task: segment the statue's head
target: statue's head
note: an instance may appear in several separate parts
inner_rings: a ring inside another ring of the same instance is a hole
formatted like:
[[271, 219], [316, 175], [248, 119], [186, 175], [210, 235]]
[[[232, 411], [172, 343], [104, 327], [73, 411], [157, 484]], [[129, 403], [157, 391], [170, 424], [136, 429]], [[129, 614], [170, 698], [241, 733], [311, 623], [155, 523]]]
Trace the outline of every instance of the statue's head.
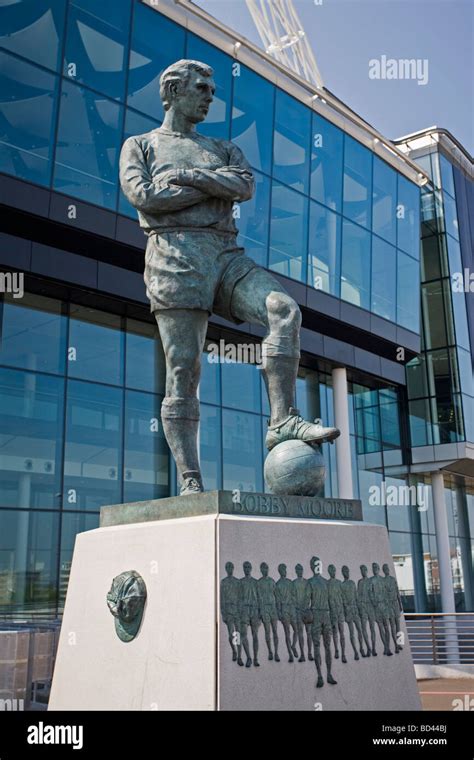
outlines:
[[372, 565], [372, 570], [374, 575], [378, 575], [380, 570], [379, 564], [375, 562], [373, 562]]
[[331, 578], [335, 578], [336, 574], [336, 569], [335, 565], [331, 564], [328, 567], [328, 572]]
[[382, 567], [382, 569], [384, 573], [386, 576], [390, 575], [390, 571], [389, 567], [387, 563], [384, 563]]
[[226, 570], [228, 576], [232, 576], [234, 569], [234, 565], [232, 562], [228, 561], [225, 566], [225, 570]]
[[342, 569], [342, 574], [345, 580], [349, 579], [350, 574], [349, 567], [345, 565], [343, 565], [341, 571]]
[[107, 604], [110, 611], [115, 618], [115, 624], [116, 632], [121, 640], [127, 642], [132, 640], [137, 635], [142, 618], [147, 595], [146, 585], [141, 576], [135, 571], [126, 571], [115, 577], [112, 582], [111, 588], [107, 595]]
[[262, 562], [260, 566], [260, 570], [263, 577], [267, 577], [269, 571], [269, 567], [267, 563], [266, 562]]
[[321, 571], [321, 562], [319, 557], [315, 556], [313, 556], [310, 561], [310, 567], [313, 572], [314, 573], [318, 575]]
[[278, 565], [278, 571], [281, 577], [286, 577], [287, 571], [287, 566], [283, 563]]
[[251, 575], [252, 567], [250, 561], [246, 561], [243, 563], [243, 567], [244, 575], [248, 577]]
[[303, 575], [303, 567], [302, 565], [298, 563], [295, 567], [295, 571], [298, 578], [301, 578]]
[[361, 566], [360, 564], [360, 569], [362, 577], [367, 577], [368, 571], [368, 569], [366, 565], [362, 564]]
[[172, 64], [160, 75], [160, 95], [165, 111], [172, 109], [182, 114], [194, 124], [201, 122], [206, 118], [211, 103], [212, 103], [216, 87], [213, 78], [213, 70], [210, 66], [198, 61], [182, 59]]

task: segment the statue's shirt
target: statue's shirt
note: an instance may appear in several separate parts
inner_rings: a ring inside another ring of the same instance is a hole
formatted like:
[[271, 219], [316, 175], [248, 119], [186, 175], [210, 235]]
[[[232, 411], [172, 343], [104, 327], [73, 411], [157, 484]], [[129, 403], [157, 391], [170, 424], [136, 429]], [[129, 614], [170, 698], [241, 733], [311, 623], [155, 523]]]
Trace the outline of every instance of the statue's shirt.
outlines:
[[345, 606], [350, 607], [356, 610], [357, 608], [357, 590], [354, 581], [347, 579], [341, 583], [341, 589]]
[[228, 576], [221, 581], [221, 608], [223, 612], [233, 613], [237, 612], [239, 600], [239, 591], [240, 589], [239, 580], [233, 576]]
[[[214, 139], [196, 133], [182, 134], [159, 128], [145, 134], [129, 138], [123, 145], [120, 158], [120, 180], [123, 192], [129, 201], [137, 210], [141, 227], [147, 231], [154, 230], [158, 232], [183, 229], [207, 229], [224, 232], [237, 233], [232, 211], [234, 202], [250, 199], [254, 192], [254, 178], [249, 165], [239, 148], [229, 141]], [[184, 184], [171, 184], [165, 174], [171, 170], [177, 170]]]
[[296, 603], [299, 609], [304, 609], [307, 605], [307, 580], [302, 577], [300, 578], [298, 577], [292, 581], [295, 592], [295, 597]]
[[258, 581], [258, 591], [260, 603], [262, 605], [275, 605], [275, 581], [270, 577], [262, 577]]
[[257, 581], [255, 578], [245, 576], [240, 579], [240, 600], [241, 604], [258, 608], [259, 599], [258, 598], [258, 590]]
[[310, 599], [310, 606], [313, 611], [329, 611], [328, 581], [321, 576], [315, 575], [308, 580], [307, 589], [308, 587], [308, 595]]
[[275, 590], [277, 602], [281, 605], [287, 607], [287, 606], [294, 607], [296, 602], [296, 593], [292, 581], [285, 577], [279, 579], [276, 584]]

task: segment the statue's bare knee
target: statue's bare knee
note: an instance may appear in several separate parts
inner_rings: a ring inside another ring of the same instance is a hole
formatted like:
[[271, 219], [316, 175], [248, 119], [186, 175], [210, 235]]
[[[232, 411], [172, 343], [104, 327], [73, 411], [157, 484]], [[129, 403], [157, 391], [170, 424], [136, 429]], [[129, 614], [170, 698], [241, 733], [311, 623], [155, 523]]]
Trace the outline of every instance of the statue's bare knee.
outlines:
[[192, 356], [189, 354], [183, 355], [172, 349], [166, 357], [167, 366], [166, 379], [166, 395], [178, 398], [195, 398], [197, 394], [197, 389], [199, 384], [201, 367], [201, 355], [199, 354]]
[[296, 302], [292, 297], [285, 293], [274, 291], [267, 296], [266, 303], [269, 327], [271, 329], [277, 326], [284, 327], [294, 333], [298, 333], [300, 329], [302, 320], [300, 308]]

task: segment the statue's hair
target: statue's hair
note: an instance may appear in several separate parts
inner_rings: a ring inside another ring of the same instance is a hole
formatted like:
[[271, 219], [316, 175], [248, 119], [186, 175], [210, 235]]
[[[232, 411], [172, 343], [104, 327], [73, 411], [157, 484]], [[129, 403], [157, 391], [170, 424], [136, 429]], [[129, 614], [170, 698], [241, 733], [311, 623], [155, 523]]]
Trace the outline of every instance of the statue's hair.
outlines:
[[169, 88], [172, 83], [178, 83], [180, 89], [184, 89], [188, 82], [192, 71], [195, 71], [207, 77], [212, 77], [214, 72], [212, 68], [206, 64], [194, 60], [182, 59], [174, 63], [164, 70], [160, 77], [160, 96], [165, 110], [169, 110], [171, 103], [169, 97]]

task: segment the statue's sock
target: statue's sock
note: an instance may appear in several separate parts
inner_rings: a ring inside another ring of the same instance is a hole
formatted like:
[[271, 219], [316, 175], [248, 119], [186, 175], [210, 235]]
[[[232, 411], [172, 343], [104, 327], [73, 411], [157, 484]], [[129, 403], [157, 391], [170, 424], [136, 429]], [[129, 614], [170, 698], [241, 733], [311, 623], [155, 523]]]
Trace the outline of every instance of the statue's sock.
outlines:
[[289, 408], [295, 404], [296, 379], [300, 360], [296, 357], [281, 355], [269, 356], [264, 357], [262, 371], [271, 409], [271, 424], [276, 424], [287, 417]]
[[198, 444], [199, 414], [199, 399], [192, 398], [165, 397], [162, 403], [161, 412], [161, 417], [165, 436], [175, 461], [179, 474], [189, 471], [195, 471], [200, 472]]

